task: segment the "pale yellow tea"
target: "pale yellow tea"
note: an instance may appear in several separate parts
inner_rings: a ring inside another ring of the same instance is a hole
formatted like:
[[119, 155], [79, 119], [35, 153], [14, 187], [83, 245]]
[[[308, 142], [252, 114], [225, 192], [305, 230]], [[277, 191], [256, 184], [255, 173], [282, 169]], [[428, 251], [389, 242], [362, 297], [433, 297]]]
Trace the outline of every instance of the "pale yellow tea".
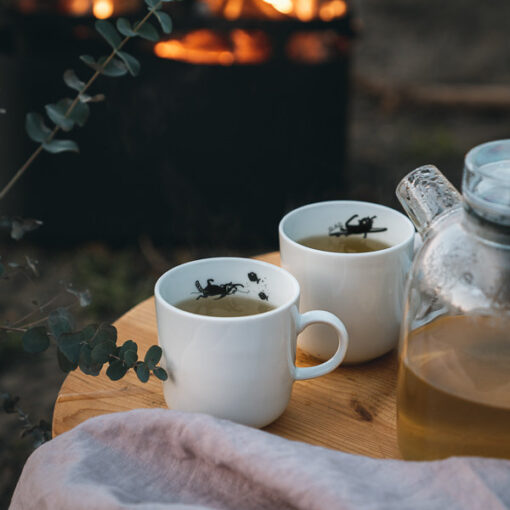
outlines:
[[360, 236], [352, 237], [321, 235], [304, 238], [298, 241], [302, 245], [319, 250], [331, 252], [344, 253], [359, 253], [376, 251], [385, 249], [390, 247], [390, 245], [382, 241], [371, 238], [365, 238]]
[[510, 320], [502, 322], [500, 318], [459, 316], [441, 318], [409, 333], [407, 352], [402, 353], [399, 369], [398, 404], [398, 440], [403, 458], [411, 460], [425, 460], [443, 458], [454, 455], [467, 455], [510, 458]]
[[276, 308], [264, 299], [243, 297], [239, 296], [228, 295], [219, 299], [213, 297], [201, 298], [190, 298], [173, 305], [178, 308], [185, 311], [201, 315], [220, 317], [235, 317], [248, 316], [263, 313]]

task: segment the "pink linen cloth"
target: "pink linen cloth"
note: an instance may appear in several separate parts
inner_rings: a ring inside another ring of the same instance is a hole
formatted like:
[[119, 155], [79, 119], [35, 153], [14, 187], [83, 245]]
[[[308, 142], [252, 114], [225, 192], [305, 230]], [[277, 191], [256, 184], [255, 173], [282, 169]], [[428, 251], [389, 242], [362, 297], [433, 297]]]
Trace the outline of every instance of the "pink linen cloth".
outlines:
[[199, 414], [190, 414], [160, 409], [146, 409], [112, 414], [93, 418], [42, 446], [28, 459], [13, 496], [11, 510], [70, 509], [206, 510], [298, 509], [302, 510], [457, 509], [497, 510], [510, 508], [510, 461], [476, 458], [455, 458], [434, 462], [413, 462], [373, 459], [286, 440], [265, 432]]

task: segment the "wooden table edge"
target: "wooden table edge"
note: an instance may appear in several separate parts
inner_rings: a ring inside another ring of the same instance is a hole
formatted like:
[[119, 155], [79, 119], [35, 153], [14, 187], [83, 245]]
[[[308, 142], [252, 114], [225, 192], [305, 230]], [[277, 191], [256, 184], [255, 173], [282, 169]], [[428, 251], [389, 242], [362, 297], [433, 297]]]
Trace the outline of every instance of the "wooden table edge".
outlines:
[[[400, 458], [396, 442], [395, 417], [396, 358], [393, 353], [383, 357], [363, 365], [341, 367], [331, 374], [314, 380], [313, 385], [308, 381], [299, 381], [294, 384], [293, 396], [299, 394], [299, 404], [290, 405], [284, 416], [264, 430], [290, 439], [372, 457]], [[143, 403], [139, 407], [164, 407], [160, 386], [154, 391], [155, 381], [144, 384], [138, 382], [134, 374], [129, 374], [123, 379], [112, 384], [103, 373], [97, 378], [75, 371], [67, 375], [60, 389], [55, 402], [52, 424], [53, 437], [73, 428], [86, 419], [73, 420], [74, 416], [65, 414], [65, 410], [83, 404], [90, 407], [83, 414], [92, 413], [89, 417], [110, 412], [117, 412], [131, 408], [118, 409], [117, 400], [133, 395]], [[121, 343], [125, 340], [125, 325], [133, 315], [145, 314], [145, 320], [150, 315], [151, 321], [154, 314], [154, 297], [152, 296], [132, 308], [113, 323], [118, 329]], [[278, 265], [280, 261], [278, 251], [253, 258]], [[87, 385], [87, 392], [68, 391], [80, 380]], [[301, 352], [300, 361], [309, 365], [315, 362]], [[141, 333], [139, 342], [144, 351], [149, 345]], [[103, 380], [111, 389], [97, 389]], [[322, 394], [320, 402], [314, 402], [318, 390]], [[159, 400], [157, 406], [146, 404], [154, 401], [154, 394]], [[112, 400], [116, 407], [111, 410], [106, 406]], [[342, 424], [336, 425], [336, 420], [344, 420]], [[96, 391], [88, 390], [96, 385]], [[130, 333], [129, 338], [138, 339]], [[331, 383], [333, 377], [338, 383]], [[81, 407], [77, 414], [82, 412]]]

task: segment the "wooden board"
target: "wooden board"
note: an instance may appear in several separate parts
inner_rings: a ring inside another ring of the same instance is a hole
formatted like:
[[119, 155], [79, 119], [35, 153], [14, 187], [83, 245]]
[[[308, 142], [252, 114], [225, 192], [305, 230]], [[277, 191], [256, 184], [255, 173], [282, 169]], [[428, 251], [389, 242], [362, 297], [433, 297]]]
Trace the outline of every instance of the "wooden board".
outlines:
[[[308, 381], [299, 381], [294, 384], [291, 401], [284, 414], [264, 430], [283, 437], [353, 453], [377, 457], [400, 458], [396, 442], [395, 418], [396, 356], [394, 352], [375, 361], [357, 366], [341, 366], [331, 374]], [[162, 392], [161, 382], [154, 378], [145, 384], [139, 382], [134, 373], [130, 373], [120, 381], [110, 381], [103, 373], [94, 378], [77, 371], [68, 375], [61, 388], [55, 405], [53, 419], [53, 432], [55, 436], [69, 430], [90, 417], [112, 412], [125, 411], [137, 408], [166, 407]], [[139, 345], [142, 356], [149, 346], [157, 343], [157, 334], [154, 302], [153, 297], [143, 302], [121, 317], [115, 324], [118, 329], [120, 341], [134, 339]], [[314, 365], [317, 361], [298, 351], [298, 364], [302, 366]], [[273, 253], [256, 258], [279, 265], [279, 253]]]

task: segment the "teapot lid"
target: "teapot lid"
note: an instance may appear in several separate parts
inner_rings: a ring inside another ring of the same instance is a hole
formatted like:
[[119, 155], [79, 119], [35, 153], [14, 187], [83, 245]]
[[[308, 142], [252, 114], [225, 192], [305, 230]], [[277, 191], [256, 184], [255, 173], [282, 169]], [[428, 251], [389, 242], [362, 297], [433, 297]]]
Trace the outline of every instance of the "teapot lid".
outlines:
[[465, 163], [462, 188], [464, 199], [477, 215], [491, 222], [510, 227], [510, 139], [490, 142], [475, 147], [468, 152], [465, 158]]

